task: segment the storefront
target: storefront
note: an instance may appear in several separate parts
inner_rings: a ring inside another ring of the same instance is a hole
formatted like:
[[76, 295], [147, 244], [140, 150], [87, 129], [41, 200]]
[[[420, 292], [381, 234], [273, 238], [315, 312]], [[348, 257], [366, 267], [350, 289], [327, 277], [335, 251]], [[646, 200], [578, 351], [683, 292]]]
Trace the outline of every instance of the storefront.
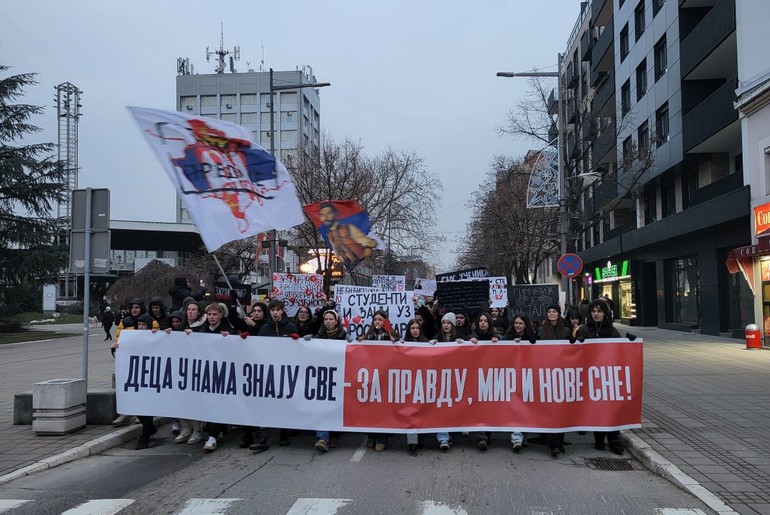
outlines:
[[624, 324], [635, 325], [636, 311], [635, 295], [631, 271], [631, 260], [623, 260], [616, 262], [608, 260], [605, 264], [594, 266], [592, 279], [593, 289], [593, 298], [604, 297], [611, 299], [614, 306], [614, 317], [621, 320]]

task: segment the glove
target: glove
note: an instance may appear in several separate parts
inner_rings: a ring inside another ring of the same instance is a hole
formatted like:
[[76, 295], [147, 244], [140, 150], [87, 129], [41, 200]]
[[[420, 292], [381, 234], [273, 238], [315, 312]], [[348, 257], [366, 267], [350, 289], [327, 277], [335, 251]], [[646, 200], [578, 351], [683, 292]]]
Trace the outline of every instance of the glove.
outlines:
[[294, 340], [298, 340], [300, 338], [299, 334], [295, 333], [290, 333], [289, 336]]
[[242, 339], [246, 339], [249, 335], [250, 334], [246, 331], [242, 331], [241, 333], [240, 331], [240, 336]]
[[626, 338], [630, 341], [635, 341], [637, 337], [637, 335], [630, 333], [627, 332], [626, 334]]
[[571, 335], [570, 335], [569, 339], [569, 343], [572, 344], [574, 344], [576, 341], [576, 337]]
[[583, 343], [585, 341], [585, 337], [581, 335], [578, 335], [575, 339], [581, 343]]
[[530, 337], [529, 341], [531, 344], [535, 344], [536, 343], [536, 339], [533, 335], [532, 337]]
[[353, 336], [349, 334], [348, 334], [346, 338], [346, 340], [348, 343], [352, 343], [354, 340]]
[[310, 341], [312, 339], [312, 335], [310, 334], [308, 334], [303, 337], [303, 339], [306, 341]]

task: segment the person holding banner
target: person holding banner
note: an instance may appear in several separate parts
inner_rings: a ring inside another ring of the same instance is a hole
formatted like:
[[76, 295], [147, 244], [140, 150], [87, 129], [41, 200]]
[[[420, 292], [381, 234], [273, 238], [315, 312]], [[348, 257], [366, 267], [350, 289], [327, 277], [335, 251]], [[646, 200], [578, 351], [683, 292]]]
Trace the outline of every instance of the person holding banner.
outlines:
[[[589, 305], [589, 315], [585, 324], [578, 329], [577, 334], [578, 339], [620, 338], [620, 334], [614, 326], [612, 322], [610, 307], [604, 299], [599, 298], [592, 301]], [[624, 454], [624, 449], [620, 439], [620, 432], [617, 430], [608, 432], [594, 431], [595, 448], [598, 450], [605, 450], [605, 438], [610, 449], [613, 453], [620, 455]]]
[[268, 309], [266, 303], [259, 301], [255, 301], [252, 305], [250, 314], [244, 320], [247, 326], [249, 327], [248, 331], [250, 335], [255, 336], [259, 335], [259, 330], [267, 323], [266, 316]]
[[[321, 328], [315, 336], [317, 338], [324, 339], [343, 340], [347, 340], [347, 334], [340, 324], [338, 314], [333, 310], [326, 310], [322, 316], [323, 324]], [[338, 435], [331, 435], [329, 431], [316, 431], [316, 438], [315, 449], [322, 453], [326, 452], [331, 448], [337, 447], [338, 439]], [[305, 335], [304, 340], [311, 340], [311, 335]]]
[[455, 328], [457, 332], [458, 337], [464, 340], [471, 340], [472, 330], [469, 318], [466, 313], [461, 311], [455, 312], [457, 322]]
[[298, 334], [303, 337], [307, 335], [311, 336], [319, 330], [316, 327], [309, 307], [305, 305], [301, 305], [297, 311], [294, 318], [294, 322], [298, 330]]
[[[408, 342], [428, 342], [428, 338], [424, 335], [421, 323], [415, 319], [411, 319], [407, 324], [406, 333], [401, 340], [401, 343]], [[411, 455], [416, 455], [417, 449], [419, 445], [419, 433], [406, 433], [407, 441], [407, 448]]]
[[[452, 312], [446, 312], [441, 320], [441, 328], [436, 336], [429, 342], [433, 345], [439, 342], [453, 342], [461, 344], [465, 341], [457, 336], [456, 325], [456, 315]], [[439, 447], [443, 452], [447, 452], [450, 448], [451, 444], [451, 437], [448, 432], [441, 432], [436, 434], [436, 437], [439, 442]]]
[[[546, 308], [546, 319], [540, 328], [538, 336], [540, 340], [569, 340], [574, 343], [575, 341], [565, 323], [564, 319], [561, 315], [560, 305], [552, 304]], [[549, 447], [552, 457], [556, 458], [560, 454], [564, 453], [564, 439], [565, 433], [549, 433], [545, 435], [546, 441]]]
[[[393, 344], [400, 339], [399, 335], [392, 329], [389, 321], [387, 312], [383, 310], [377, 310], [373, 315], [368, 331], [364, 335], [359, 337], [357, 341], [385, 341], [390, 340]], [[378, 433], [376, 434], [367, 434], [367, 448], [373, 448], [377, 452], [382, 452], [386, 449], [388, 438], [388, 434]]]
[[474, 326], [470, 341], [474, 344], [477, 344], [479, 340], [491, 341], [492, 343], [496, 343], [499, 339], [496, 331], [492, 324], [492, 318], [488, 312], [482, 312], [479, 316]]
[[519, 342], [523, 340], [528, 341], [532, 344], [536, 343], [537, 337], [532, 327], [532, 325], [527, 315], [519, 312], [514, 318], [510, 326], [504, 335], [503, 339]]

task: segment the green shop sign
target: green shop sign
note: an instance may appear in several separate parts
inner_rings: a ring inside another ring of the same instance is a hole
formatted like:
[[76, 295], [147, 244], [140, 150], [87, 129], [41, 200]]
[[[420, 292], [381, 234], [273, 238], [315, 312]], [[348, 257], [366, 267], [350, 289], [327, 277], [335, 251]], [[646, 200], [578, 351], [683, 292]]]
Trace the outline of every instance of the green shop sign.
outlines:
[[595, 281], [597, 282], [618, 280], [622, 278], [630, 277], [629, 270], [629, 260], [624, 260], [619, 264], [614, 264], [610, 261], [607, 262], [606, 266], [602, 267], [595, 267]]

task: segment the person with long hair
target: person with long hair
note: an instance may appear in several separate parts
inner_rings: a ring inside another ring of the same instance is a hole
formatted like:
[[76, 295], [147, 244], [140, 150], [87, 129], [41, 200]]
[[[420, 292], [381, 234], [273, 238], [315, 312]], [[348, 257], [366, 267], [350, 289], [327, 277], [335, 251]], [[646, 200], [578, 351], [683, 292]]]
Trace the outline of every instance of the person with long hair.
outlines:
[[[456, 315], [452, 312], [446, 312], [442, 318], [439, 331], [429, 343], [434, 345], [439, 342], [447, 342], [464, 343], [463, 339], [458, 337], [456, 326]], [[439, 443], [439, 447], [443, 452], [447, 452], [450, 448], [451, 444], [451, 435], [447, 432], [440, 432], [435, 435]]]
[[473, 326], [473, 330], [471, 336], [470, 341], [475, 344], [480, 340], [487, 340], [493, 343], [497, 342], [499, 339], [498, 335], [493, 325], [492, 318], [488, 312], [481, 312]]
[[[402, 342], [428, 342], [428, 338], [424, 335], [422, 325], [420, 322], [415, 319], [411, 319], [407, 324], [406, 333], [400, 341]], [[418, 433], [410, 432], [406, 434], [407, 442], [407, 449], [412, 455], [416, 455], [418, 447], [420, 447], [419, 437]]]
[[[530, 319], [524, 313], [519, 313], [514, 316], [510, 325], [503, 335], [503, 340], [514, 341], [518, 343], [523, 341], [532, 344], [536, 343], [537, 336], [532, 327]], [[520, 431], [513, 431], [510, 436], [510, 439], [514, 452], [520, 452], [524, 443], [524, 434]]]
[[298, 330], [298, 334], [301, 336], [312, 335], [316, 333], [318, 329], [316, 328], [310, 308], [306, 305], [301, 305], [293, 318], [293, 320]]
[[[538, 340], [571, 340], [571, 332], [566, 325], [564, 319], [561, 315], [561, 307], [555, 304], [547, 306], [546, 313], [546, 318], [540, 328], [538, 336]], [[560, 454], [564, 454], [564, 438], [565, 434], [563, 433], [548, 433], [545, 435], [552, 457], [556, 458]]]
[[[305, 335], [303, 339], [308, 340], [314, 338], [340, 340], [347, 340], [347, 333], [340, 323], [338, 314], [333, 310], [325, 310], [322, 315], [323, 324], [315, 335]], [[321, 453], [325, 453], [331, 448], [337, 447], [339, 435], [326, 430], [318, 430], [316, 433], [316, 441], [314, 447]]]

